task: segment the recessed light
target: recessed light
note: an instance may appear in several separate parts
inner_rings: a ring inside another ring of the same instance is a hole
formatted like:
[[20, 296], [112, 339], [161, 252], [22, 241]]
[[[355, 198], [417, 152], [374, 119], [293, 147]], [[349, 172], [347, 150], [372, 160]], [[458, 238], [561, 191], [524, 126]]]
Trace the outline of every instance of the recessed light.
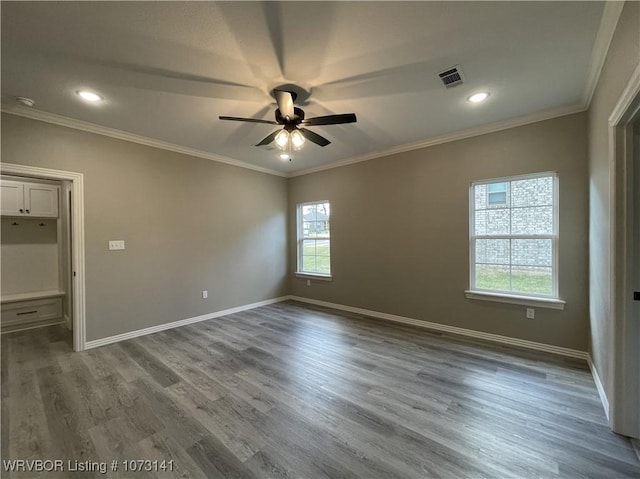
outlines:
[[290, 159], [290, 155], [287, 153], [281, 153], [279, 156], [280, 159], [284, 161], [285, 161]]
[[474, 103], [478, 103], [483, 101], [489, 96], [489, 92], [481, 92], [470, 96], [467, 101]]
[[84, 100], [90, 102], [98, 102], [103, 100], [103, 97], [99, 95], [96, 93], [86, 90], [81, 90], [76, 92], [78, 96], [79, 96]]
[[23, 97], [19, 96], [20, 97], [15, 97], [15, 100], [20, 103], [28, 107], [33, 107], [33, 106], [35, 102], [33, 99], [27, 97]]

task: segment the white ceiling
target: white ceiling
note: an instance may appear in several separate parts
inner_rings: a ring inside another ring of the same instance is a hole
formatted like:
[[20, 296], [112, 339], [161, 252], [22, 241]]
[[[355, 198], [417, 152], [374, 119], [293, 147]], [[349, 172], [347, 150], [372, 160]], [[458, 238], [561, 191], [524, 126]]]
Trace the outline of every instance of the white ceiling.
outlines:
[[[26, 96], [36, 100], [35, 109], [200, 151], [206, 156], [238, 160], [257, 167], [288, 173], [320, 167], [343, 160], [370, 156], [406, 145], [519, 117], [585, 108], [591, 71], [598, 62], [592, 55], [604, 9], [603, 2], [391, 2], [2, 2], [2, 109], [18, 111], [13, 96]], [[307, 117], [337, 113], [357, 113], [358, 123], [312, 128], [333, 142], [324, 148], [308, 143], [289, 163], [278, 159], [276, 148], [252, 146], [275, 129], [270, 125], [218, 121], [219, 115], [273, 119], [275, 103], [269, 93], [274, 86], [291, 82], [311, 92], [304, 107]], [[435, 74], [459, 63], [467, 80], [464, 85], [445, 90]], [[84, 103], [73, 93], [81, 88], [90, 88], [106, 97], [100, 106]], [[492, 95], [483, 104], [471, 105], [465, 99], [476, 91], [489, 91]]]

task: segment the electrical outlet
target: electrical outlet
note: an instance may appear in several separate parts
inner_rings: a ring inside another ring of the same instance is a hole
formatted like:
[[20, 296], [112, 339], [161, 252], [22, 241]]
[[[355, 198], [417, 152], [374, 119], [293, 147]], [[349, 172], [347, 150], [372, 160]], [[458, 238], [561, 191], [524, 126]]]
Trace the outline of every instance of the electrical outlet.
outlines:
[[123, 240], [110, 240], [108, 244], [109, 248], [109, 250], [124, 250], [125, 248], [125, 241]]
[[307, 286], [310, 286], [311, 284], [311, 283], [310, 279], [307, 279]]
[[526, 318], [529, 319], [535, 319], [535, 309], [533, 308], [526, 308]]
[[203, 299], [207, 299], [208, 297], [208, 291], [204, 290], [202, 292], [202, 297]]

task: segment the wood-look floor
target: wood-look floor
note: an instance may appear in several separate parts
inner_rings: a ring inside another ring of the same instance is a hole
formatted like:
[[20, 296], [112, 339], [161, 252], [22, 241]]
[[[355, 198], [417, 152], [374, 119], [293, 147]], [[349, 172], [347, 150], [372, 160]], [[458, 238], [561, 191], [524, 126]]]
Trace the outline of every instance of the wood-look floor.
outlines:
[[[2, 459], [50, 459], [106, 461], [131, 459], [174, 460], [174, 473], [108, 473], [106, 477], [272, 478], [559, 478], [639, 478], [640, 466], [629, 440], [611, 433], [586, 364], [444, 336], [412, 327], [289, 302], [268, 306], [79, 353], [72, 353], [68, 331], [58, 326], [4, 335], [2, 339]], [[105, 477], [101, 474], [3, 473], [2, 477]]]

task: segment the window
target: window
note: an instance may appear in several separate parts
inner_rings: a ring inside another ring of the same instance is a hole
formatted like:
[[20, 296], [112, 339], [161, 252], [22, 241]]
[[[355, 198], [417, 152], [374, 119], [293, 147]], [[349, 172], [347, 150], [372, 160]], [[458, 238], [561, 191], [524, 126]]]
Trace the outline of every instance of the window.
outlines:
[[507, 199], [508, 183], [504, 182], [495, 183], [487, 184], [487, 202], [489, 206], [503, 205], [507, 205]]
[[330, 255], [330, 203], [326, 201], [299, 204], [297, 214], [298, 240], [298, 273], [325, 276], [331, 276]]
[[518, 296], [558, 299], [557, 247], [558, 243], [558, 221], [557, 178], [554, 172], [542, 174], [483, 181], [472, 184], [470, 192], [470, 291], [501, 293]]

